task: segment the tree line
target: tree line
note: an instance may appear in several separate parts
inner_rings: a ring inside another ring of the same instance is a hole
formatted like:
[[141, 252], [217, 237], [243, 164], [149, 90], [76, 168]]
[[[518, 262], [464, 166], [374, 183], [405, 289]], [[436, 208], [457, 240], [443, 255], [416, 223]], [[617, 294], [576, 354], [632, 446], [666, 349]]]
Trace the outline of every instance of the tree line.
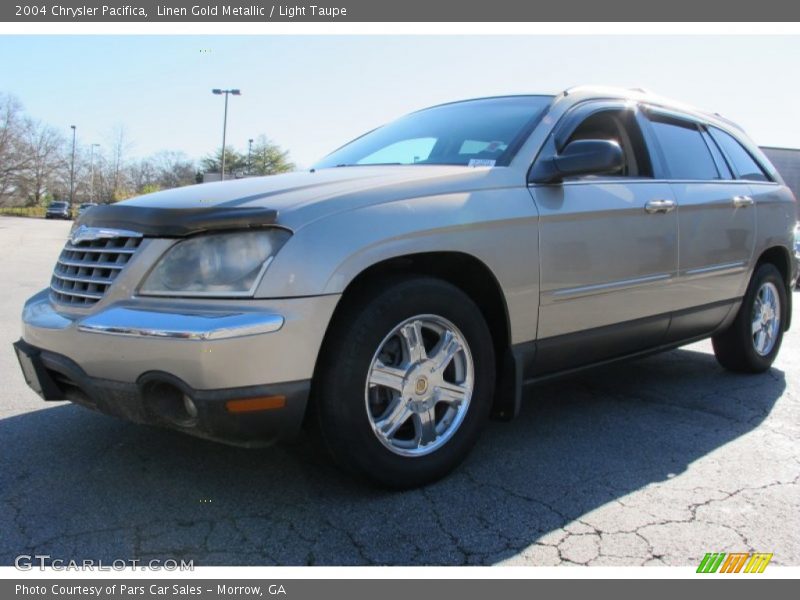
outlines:
[[[178, 151], [165, 150], [143, 158], [132, 157], [132, 142], [124, 127], [118, 126], [99, 144], [78, 144], [75, 149], [74, 168], [74, 202], [112, 203], [141, 194], [203, 182], [203, 173], [220, 172], [222, 148], [197, 161]], [[55, 200], [70, 200], [70, 173], [72, 166], [72, 138], [54, 127], [28, 115], [19, 101], [12, 95], [0, 92], [0, 206], [41, 206]], [[226, 178], [275, 174], [293, 170], [295, 166], [290, 160], [288, 151], [282, 149], [263, 134], [250, 141], [245, 152], [232, 147], [226, 148]]]

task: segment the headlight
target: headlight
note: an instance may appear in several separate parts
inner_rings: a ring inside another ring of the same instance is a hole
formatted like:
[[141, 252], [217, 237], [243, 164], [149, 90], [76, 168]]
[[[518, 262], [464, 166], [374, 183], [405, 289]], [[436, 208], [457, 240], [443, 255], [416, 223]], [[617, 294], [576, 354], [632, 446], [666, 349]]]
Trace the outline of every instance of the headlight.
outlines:
[[291, 235], [288, 231], [274, 228], [254, 231], [219, 233], [202, 235], [184, 240], [174, 245], [164, 254], [145, 280], [140, 290], [142, 295], [177, 296], [252, 296], [263, 273], [274, 256]]

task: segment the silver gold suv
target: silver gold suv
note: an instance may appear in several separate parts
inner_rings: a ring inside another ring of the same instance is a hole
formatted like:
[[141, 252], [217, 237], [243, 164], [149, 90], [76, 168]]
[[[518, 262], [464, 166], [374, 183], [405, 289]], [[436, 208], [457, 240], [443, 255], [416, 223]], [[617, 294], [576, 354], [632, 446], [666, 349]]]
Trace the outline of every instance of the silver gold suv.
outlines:
[[486, 98], [443, 105], [416, 112], [369, 133], [331, 153], [310, 171], [174, 189], [87, 211], [79, 218], [53, 272], [50, 286], [25, 303], [23, 337], [15, 346], [28, 384], [46, 400], [68, 399], [113, 415], [242, 445], [264, 444], [293, 435], [307, 416], [319, 425], [324, 442], [338, 463], [385, 486], [406, 487], [427, 483], [451, 471], [472, 447], [487, 416], [510, 418], [518, 412], [524, 387], [576, 369], [668, 349], [711, 336], [718, 361], [730, 370], [758, 373], [771, 367], [791, 319], [791, 290], [798, 276], [793, 247], [796, 201], [771, 164], [738, 127], [721, 117], [638, 91], [577, 87], [560, 94]]

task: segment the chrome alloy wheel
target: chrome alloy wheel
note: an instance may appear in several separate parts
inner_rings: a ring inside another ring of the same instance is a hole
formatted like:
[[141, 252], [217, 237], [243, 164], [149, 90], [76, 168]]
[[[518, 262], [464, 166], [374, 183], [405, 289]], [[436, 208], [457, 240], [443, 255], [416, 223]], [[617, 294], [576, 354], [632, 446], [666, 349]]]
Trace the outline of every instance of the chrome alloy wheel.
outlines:
[[778, 337], [781, 322], [780, 303], [777, 287], [772, 282], [766, 282], [758, 290], [753, 307], [752, 322], [752, 340], [755, 351], [761, 356], [766, 356], [772, 351]]
[[372, 430], [383, 445], [395, 454], [408, 457], [428, 455], [440, 448], [451, 439], [461, 425], [468, 410], [474, 387], [474, 365], [471, 353], [464, 337], [455, 325], [442, 317], [427, 314], [415, 316], [400, 323], [381, 342], [371, 361], [365, 389], [365, 402]]

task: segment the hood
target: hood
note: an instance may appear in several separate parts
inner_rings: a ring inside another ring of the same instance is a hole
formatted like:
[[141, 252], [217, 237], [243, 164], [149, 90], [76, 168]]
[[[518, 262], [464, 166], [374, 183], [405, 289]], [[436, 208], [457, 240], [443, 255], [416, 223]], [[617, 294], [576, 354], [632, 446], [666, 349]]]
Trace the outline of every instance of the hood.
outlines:
[[418, 165], [406, 166], [344, 167], [195, 185], [158, 192], [110, 205], [95, 207], [80, 217], [78, 225], [131, 229], [152, 236], [181, 236], [214, 229], [225, 229], [277, 224], [293, 229], [327, 215], [360, 207], [416, 197], [476, 190], [498, 185], [493, 172], [505, 169]]

